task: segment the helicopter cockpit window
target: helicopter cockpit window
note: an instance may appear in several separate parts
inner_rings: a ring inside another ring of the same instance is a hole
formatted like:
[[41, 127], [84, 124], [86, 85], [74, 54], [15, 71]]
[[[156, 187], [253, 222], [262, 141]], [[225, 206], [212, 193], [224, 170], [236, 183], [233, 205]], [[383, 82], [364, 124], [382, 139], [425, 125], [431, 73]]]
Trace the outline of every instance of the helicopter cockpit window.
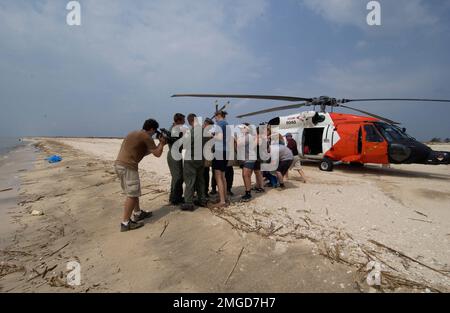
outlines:
[[366, 134], [366, 138], [365, 138], [367, 142], [382, 142], [384, 141], [380, 134], [377, 131], [374, 126], [370, 125], [364, 125], [364, 127]]
[[411, 139], [411, 137], [397, 127], [389, 124], [383, 123], [378, 123], [376, 124], [378, 129], [386, 139], [387, 141], [392, 142], [400, 140]]

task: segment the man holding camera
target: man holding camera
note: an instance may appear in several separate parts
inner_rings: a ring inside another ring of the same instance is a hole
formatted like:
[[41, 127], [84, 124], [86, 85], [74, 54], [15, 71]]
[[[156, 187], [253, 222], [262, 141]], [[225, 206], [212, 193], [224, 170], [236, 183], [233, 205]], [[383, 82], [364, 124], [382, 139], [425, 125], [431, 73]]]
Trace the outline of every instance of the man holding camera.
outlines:
[[151, 154], [159, 158], [162, 154], [164, 145], [166, 144], [166, 140], [162, 136], [157, 147], [152, 137], [158, 131], [159, 125], [155, 119], [150, 119], [144, 122], [143, 130], [130, 132], [123, 141], [115, 164], [115, 170], [120, 180], [121, 186], [124, 193], [127, 197], [124, 206], [123, 220], [121, 224], [121, 233], [139, 228], [143, 226], [141, 221], [152, 216], [151, 212], [144, 211], [140, 209], [139, 198], [141, 196], [140, 177], [139, 179], [138, 165], [145, 156]]

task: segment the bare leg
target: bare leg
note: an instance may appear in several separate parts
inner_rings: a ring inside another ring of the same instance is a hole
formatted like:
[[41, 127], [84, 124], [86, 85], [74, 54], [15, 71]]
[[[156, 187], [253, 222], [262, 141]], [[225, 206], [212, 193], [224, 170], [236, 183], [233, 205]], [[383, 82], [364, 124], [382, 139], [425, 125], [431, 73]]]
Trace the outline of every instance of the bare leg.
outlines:
[[220, 202], [219, 204], [224, 205], [226, 204], [226, 191], [227, 193], [226, 184], [225, 173], [219, 170], [215, 170], [215, 176], [218, 190]]
[[256, 170], [258, 171], [255, 171], [256, 183], [257, 188], [263, 188], [264, 184], [264, 180], [262, 174], [260, 170]]
[[276, 175], [278, 179], [278, 183], [281, 184], [285, 183], [284, 182], [284, 178], [282, 174], [280, 173], [282, 172], [278, 172], [277, 170]]
[[251, 191], [251, 180], [252, 170], [244, 167], [242, 172], [245, 188], [246, 191]]
[[130, 220], [132, 213], [136, 206], [139, 201], [137, 200], [140, 198], [135, 198], [127, 197], [125, 202], [124, 207], [123, 222], [127, 222]]
[[298, 172], [302, 178], [304, 183], [306, 183], [306, 177], [303, 170], [301, 169], [299, 169]]
[[139, 213], [141, 209], [140, 208], [140, 203], [139, 198], [135, 198], [138, 200], [136, 200], [136, 204], [134, 208], [134, 212], [137, 213]]

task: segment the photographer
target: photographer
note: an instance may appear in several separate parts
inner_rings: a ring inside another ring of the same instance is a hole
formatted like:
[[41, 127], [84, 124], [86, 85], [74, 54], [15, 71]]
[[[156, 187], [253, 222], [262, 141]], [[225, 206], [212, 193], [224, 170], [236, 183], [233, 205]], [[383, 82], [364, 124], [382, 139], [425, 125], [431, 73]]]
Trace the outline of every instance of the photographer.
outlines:
[[121, 186], [124, 193], [127, 197], [124, 206], [123, 220], [121, 224], [121, 232], [133, 230], [144, 226], [140, 221], [152, 216], [152, 212], [143, 211], [140, 209], [139, 198], [141, 196], [140, 177], [139, 179], [138, 165], [145, 156], [151, 154], [159, 158], [162, 154], [163, 148], [166, 143], [165, 139], [161, 137], [157, 147], [152, 137], [157, 131], [159, 124], [155, 119], [150, 119], [144, 122], [143, 130], [130, 132], [123, 141], [115, 164], [115, 170], [120, 180]]
[[[183, 160], [175, 160], [171, 152], [172, 150], [173, 143], [171, 140], [169, 143], [169, 150], [167, 156], [167, 161], [171, 176], [171, 188], [169, 200], [172, 205], [178, 205], [184, 203], [183, 194]], [[180, 139], [182, 136], [182, 132], [184, 131], [185, 117], [182, 113], [176, 113], [173, 118], [174, 122], [172, 126], [169, 130], [171, 134], [172, 133], [178, 131], [180, 132]]]

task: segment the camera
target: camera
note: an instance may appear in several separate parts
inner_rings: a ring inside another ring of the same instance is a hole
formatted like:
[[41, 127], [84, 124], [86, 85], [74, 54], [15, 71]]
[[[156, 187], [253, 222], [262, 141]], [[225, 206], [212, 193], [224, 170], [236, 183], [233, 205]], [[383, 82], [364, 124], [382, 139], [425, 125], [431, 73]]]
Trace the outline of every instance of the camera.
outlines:
[[172, 144], [174, 143], [179, 139], [177, 138], [172, 137], [172, 135], [170, 131], [164, 128], [162, 128], [156, 131], [156, 136], [158, 140], [162, 138], [164, 138], [167, 143], [171, 145]]

